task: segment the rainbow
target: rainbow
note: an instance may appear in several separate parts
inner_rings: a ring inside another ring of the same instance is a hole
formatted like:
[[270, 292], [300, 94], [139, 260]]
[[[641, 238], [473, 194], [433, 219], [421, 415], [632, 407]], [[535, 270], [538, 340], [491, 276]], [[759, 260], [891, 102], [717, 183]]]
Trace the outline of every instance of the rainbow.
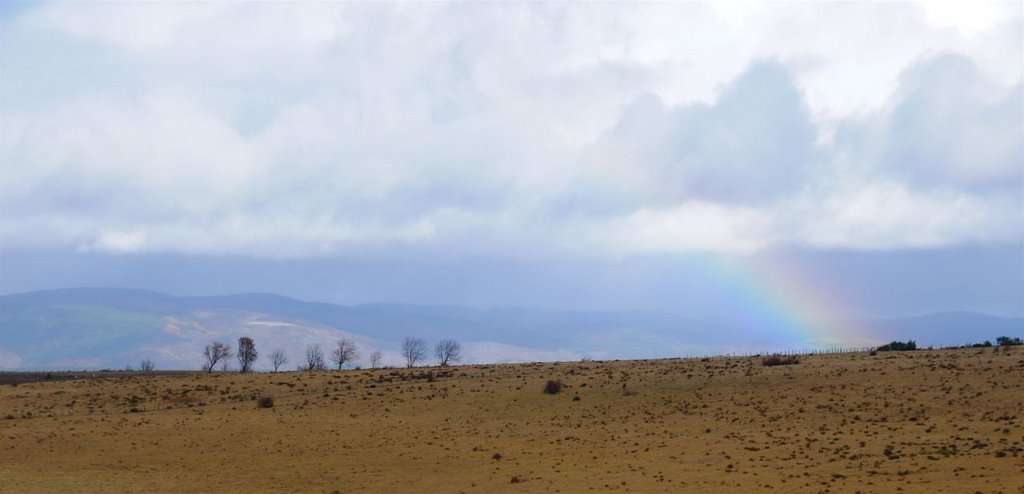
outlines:
[[702, 282], [721, 294], [722, 305], [717, 308], [719, 317], [737, 325], [748, 342], [761, 349], [814, 349], [875, 346], [880, 343], [868, 335], [867, 330], [853, 318], [860, 313], [855, 304], [849, 303], [853, 298], [845, 294], [838, 288], [810, 275], [806, 269], [788, 257], [778, 254], [744, 258], [709, 254], [701, 257], [695, 265]]

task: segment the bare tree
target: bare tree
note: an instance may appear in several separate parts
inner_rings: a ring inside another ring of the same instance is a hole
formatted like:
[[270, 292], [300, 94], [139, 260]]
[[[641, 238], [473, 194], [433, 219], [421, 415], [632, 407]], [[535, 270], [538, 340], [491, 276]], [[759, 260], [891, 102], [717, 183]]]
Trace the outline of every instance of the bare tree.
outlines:
[[270, 354], [269, 358], [275, 372], [277, 372], [281, 366], [287, 363], [288, 359], [286, 353], [281, 349], [276, 349]]
[[407, 367], [411, 368], [415, 366], [417, 362], [423, 359], [426, 354], [427, 344], [425, 340], [418, 338], [406, 337], [402, 344], [402, 353], [406, 360]]
[[446, 366], [450, 363], [461, 361], [461, 346], [457, 341], [446, 339], [438, 342], [435, 347], [434, 354], [437, 359], [440, 366]]
[[341, 370], [345, 364], [359, 358], [357, 346], [353, 340], [349, 338], [342, 338], [337, 341], [337, 346], [332, 353], [332, 360], [337, 366], [338, 370]]
[[240, 366], [239, 371], [243, 373], [251, 371], [253, 364], [258, 357], [258, 353], [255, 346], [254, 340], [250, 337], [239, 337], [237, 356]]
[[203, 370], [209, 373], [212, 372], [218, 362], [226, 361], [231, 355], [231, 350], [230, 346], [216, 341], [205, 347], [204, 352], [205, 363], [203, 365]]
[[371, 369], [375, 369], [381, 366], [382, 356], [382, 352], [378, 350], [371, 353], [370, 359]]
[[310, 371], [321, 371], [326, 369], [326, 364], [322, 348], [319, 344], [313, 344], [308, 346], [307, 345], [306, 358], [306, 365], [304, 369]]
[[148, 373], [153, 372], [155, 368], [154, 362], [151, 359], [147, 358], [141, 361], [139, 366], [139, 370], [143, 372]]

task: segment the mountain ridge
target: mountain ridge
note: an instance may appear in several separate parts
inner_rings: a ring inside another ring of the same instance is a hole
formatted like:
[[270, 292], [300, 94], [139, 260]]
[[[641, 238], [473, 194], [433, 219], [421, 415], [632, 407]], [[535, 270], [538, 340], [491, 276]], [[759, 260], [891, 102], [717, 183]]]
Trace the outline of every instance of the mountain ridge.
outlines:
[[[159, 356], [161, 368], [197, 368], [202, 347], [214, 338], [231, 342], [241, 335], [254, 335], [266, 354], [274, 347], [286, 348], [294, 363], [310, 343], [327, 347], [340, 337], [354, 338], [368, 355], [372, 349], [383, 351], [387, 365], [401, 365], [398, 347], [404, 336], [422, 337], [432, 341], [448, 337], [464, 343], [467, 363], [594, 358], [647, 358], [724, 353], [751, 353], [822, 346], [820, 342], [790, 340], [771, 334], [762, 334], [721, 321], [701, 320], [663, 311], [631, 310], [589, 311], [515, 307], [473, 308], [469, 307], [390, 303], [347, 305], [304, 301], [272, 293], [257, 292], [204, 296], [175, 296], [149, 290], [113, 287], [86, 287], [44, 290], [0, 296], [0, 368], [120, 367], [151, 355]], [[964, 344], [1024, 333], [1024, 318], [1008, 318], [966, 311], [951, 311], [912, 317], [861, 320], [871, 329], [842, 346], [866, 346], [895, 339], [916, 339], [922, 346]]]

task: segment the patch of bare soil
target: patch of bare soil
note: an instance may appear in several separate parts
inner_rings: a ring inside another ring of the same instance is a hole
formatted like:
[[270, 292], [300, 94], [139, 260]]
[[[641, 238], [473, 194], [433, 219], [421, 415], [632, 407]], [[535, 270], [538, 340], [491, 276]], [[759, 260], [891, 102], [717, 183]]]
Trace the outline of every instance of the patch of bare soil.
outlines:
[[[947, 492], [1024, 493], [1024, 347], [1008, 350], [976, 349], [807, 356], [792, 365], [765, 366], [761, 358], [733, 358], [467, 366], [312, 373], [124, 375], [108, 379], [53, 380], [0, 387], [0, 492], [579, 492]], [[560, 381], [559, 391], [545, 393], [548, 381]]]

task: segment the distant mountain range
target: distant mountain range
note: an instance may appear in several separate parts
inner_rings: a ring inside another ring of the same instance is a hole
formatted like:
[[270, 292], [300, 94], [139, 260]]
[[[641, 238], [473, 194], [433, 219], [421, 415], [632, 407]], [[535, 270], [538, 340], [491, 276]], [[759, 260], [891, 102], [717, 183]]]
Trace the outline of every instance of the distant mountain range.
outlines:
[[[403, 338], [410, 335], [432, 341], [448, 338], [462, 342], [465, 363], [628, 358], [648, 358], [770, 351], [809, 348], [821, 342], [787, 340], [776, 335], [763, 335], [722, 322], [697, 320], [670, 313], [650, 311], [566, 311], [524, 308], [477, 309], [461, 307], [396, 304], [341, 305], [305, 302], [272, 294], [245, 294], [198, 297], [180, 297], [142, 290], [111, 288], [75, 288], [0, 296], [0, 370], [125, 368], [149, 357], [161, 369], [199, 369], [203, 347], [214, 339], [234, 345], [239, 336], [252, 336], [263, 355], [281, 347], [290, 357], [289, 370], [299, 364], [308, 345], [320, 344], [328, 354], [332, 343], [343, 336], [355, 339], [365, 360], [372, 350], [382, 350], [386, 365], [401, 365], [398, 349]], [[1024, 319], [999, 317], [967, 312], [951, 312], [918, 317], [861, 321], [871, 331], [845, 343], [851, 346], [865, 346], [897, 339], [914, 339], [922, 345], [959, 344], [1024, 334]], [[267, 369], [266, 360], [257, 360], [257, 369]]]

